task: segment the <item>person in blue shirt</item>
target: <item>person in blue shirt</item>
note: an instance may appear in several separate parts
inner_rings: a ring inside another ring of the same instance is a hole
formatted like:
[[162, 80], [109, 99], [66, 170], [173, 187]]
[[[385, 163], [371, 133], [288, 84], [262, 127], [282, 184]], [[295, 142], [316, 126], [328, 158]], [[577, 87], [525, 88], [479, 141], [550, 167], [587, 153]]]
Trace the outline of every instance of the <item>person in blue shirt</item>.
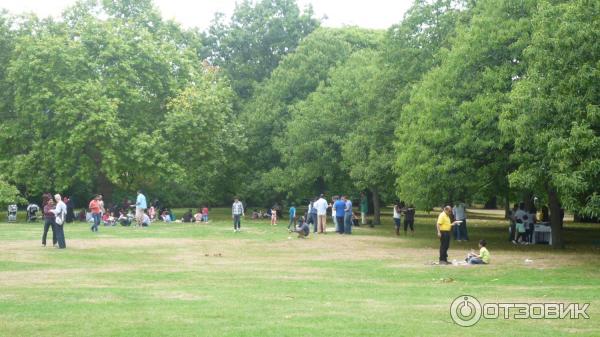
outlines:
[[352, 230], [352, 218], [353, 214], [352, 207], [352, 201], [348, 198], [345, 196], [343, 196], [343, 200], [345, 201], [344, 217], [344, 233], [347, 234], [351, 234]]
[[145, 211], [147, 208], [147, 203], [146, 198], [140, 189], [137, 191], [136, 208], [136, 213], [135, 215], [137, 223], [139, 227], [142, 227], [143, 222], [143, 218]]
[[309, 216], [313, 225], [313, 232], [316, 233], [317, 233], [317, 226], [318, 222], [317, 218], [318, 218], [317, 208], [315, 206], [314, 208], [314, 203], [319, 199], [315, 197], [311, 203], [310, 207]]
[[289, 218], [290, 220], [288, 225], [288, 229], [293, 228], [295, 227], [296, 223], [296, 209], [294, 204], [292, 203], [289, 209]]
[[336, 232], [340, 234], [344, 234], [344, 224], [345, 212], [346, 204], [344, 200], [343, 201], [344, 197], [343, 195], [342, 198], [335, 201], [333, 205], [333, 209], [335, 210], [336, 218]]

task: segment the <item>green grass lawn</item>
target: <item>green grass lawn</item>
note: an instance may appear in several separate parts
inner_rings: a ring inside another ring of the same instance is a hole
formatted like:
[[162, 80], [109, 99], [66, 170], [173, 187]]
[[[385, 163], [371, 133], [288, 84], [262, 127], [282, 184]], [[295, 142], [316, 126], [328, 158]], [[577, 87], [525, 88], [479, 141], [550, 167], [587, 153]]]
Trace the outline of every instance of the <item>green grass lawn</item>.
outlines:
[[[434, 214], [418, 214], [415, 236], [395, 237], [388, 213], [383, 225], [372, 228], [356, 228], [353, 236], [342, 236], [332, 233], [302, 239], [288, 238], [284, 218], [276, 228], [265, 221], [243, 220], [241, 233], [234, 233], [226, 209], [212, 211], [210, 224], [155, 224], [149, 228], [101, 227], [99, 234], [91, 233], [85, 223], [66, 224], [67, 249], [42, 248], [40, 242], [42, 223], [0, 223], [0, 336], [392, 336], [600, 336], [600, 254], [598, 225], [566, 224], [566, 250], [557, 251], [547, 246], [514, 246], [506, 241], [507, 225], [497, 214], [472, 213], [469, 222], [471, 242], [451, 243], [450, 259], [462, 259], [480, 237], [487, 239], [493, 262], [487, 266], [433, 266], [428, 263], [437, 259], [438, 242], [434, 230]], [[590, 303], [588, 320], [481, 320], [475, 327], [463, 328], [453, 323], [449, 314], [451, 301], [462, 294], [471, 294], [483, 302], [565, 302]]]

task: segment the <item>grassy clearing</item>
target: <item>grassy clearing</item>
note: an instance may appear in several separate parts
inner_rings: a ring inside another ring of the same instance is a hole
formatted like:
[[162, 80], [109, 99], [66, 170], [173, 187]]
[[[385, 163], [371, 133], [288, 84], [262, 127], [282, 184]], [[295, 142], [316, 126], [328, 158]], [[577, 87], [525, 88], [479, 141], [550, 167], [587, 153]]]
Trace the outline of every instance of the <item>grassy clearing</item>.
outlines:
[[[41, 224], [0, 224], [0, 335], [5, 336], [316, 336], [496, 336], [600, 336], [600, 270], [598, 238], [599, 229], [593, 225], [568, 224], [566, 234], [568, 245], [563, 252], [546, 246], [516, 247], [506, 241], [506, 224], [496, 213], [473, 213], [469, 222], [471, 242], [451, 243], [450, 259], [461, 259], [470, 248], [476, 248], [476, 239], [487, 238], [492, 256], [492, 265], [479, 267], [427, 265], [436, 259], [438, 245], [432, 224], [434, 215], [418, 214], [415, 236], [394, 237], [391, 221], [375, 228], [357, 228], [353, 236], [340, 236], [332, 233], [303, 240], [289, 238], [282, 220], [276, 228], [263, 221], [243, 220], [242, 233], [233, 233], [226, 209], [213, 210], [210, 224], [157, 224], [143, 230], [123, 227], [101, 227], [99, 234], [91, 233], [83, 222], [66, 226], [67, 250], [40, 247]], [[463, 293], [473, 295], [483, 302], [569, 302], [590, 303], [590, 320], [482, 320], [475, 327], [461, 328], [452, 322], [448, 311], [452, 300]], [[534, 263], [524, 263], [526, 257]]]

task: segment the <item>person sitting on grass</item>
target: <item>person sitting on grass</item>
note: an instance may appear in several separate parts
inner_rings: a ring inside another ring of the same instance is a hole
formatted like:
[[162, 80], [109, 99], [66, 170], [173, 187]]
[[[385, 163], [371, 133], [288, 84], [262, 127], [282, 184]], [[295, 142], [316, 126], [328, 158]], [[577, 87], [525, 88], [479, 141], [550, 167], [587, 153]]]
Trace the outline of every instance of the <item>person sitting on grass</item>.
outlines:
[[490, 262], [490, 254], [486, 247], [487, 243], [486, 240], [480, 240], [479, 243], [479, 254], [476, 253], [472, 250], [468, 255], [465, 261], [470, 264], [489, 264]]
[[195, 219], [192, 213], [192, 211], [190, 208], [183, 216], [181, 220], [185, 223], [190, 223], [195, 221]]
[[305, 217], [303, 216], [299, 219], [298, 224], [293, 231], [292, 228], [288, 231], [298, 233], [298, 238], [306, 238], [310, 233], [310, 228], [309, 224], [305, 221]]
[[118, 222], [123, 226], [130, 226], [131, 224], [131, 220], [127, 215], [123, 209], [122, 209], [118, 212], [120, 213], [119, 215]]
[[150, 218], [146, 212], [144, 212], [142, 219], [142, 227], [146, 227], [150, 226], [151, 222]]
[[202, 220], [202, 214], [200, 209], [198, 209], [196, 213], [194, 215], [195, 222], [201, 222]]

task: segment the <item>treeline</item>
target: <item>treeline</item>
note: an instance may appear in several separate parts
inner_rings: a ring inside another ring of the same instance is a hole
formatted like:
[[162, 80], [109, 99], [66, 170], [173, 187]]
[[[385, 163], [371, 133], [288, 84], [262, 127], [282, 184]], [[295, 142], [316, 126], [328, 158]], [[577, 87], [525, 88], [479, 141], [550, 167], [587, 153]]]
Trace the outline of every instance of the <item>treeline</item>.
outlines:
[[324, 29], [310, 8], [300, 9], [294, 0], [268, 0], [239, 2], [231, 19], [217, 16], [208, 31], [188, 30], [162, 18], [150, 0], [84, 1], [67, 10], [60, 20], [0, 15], [0, 190], [29, 198], [54, 189], [83, 197], [98, 191], [115, 200], [139, 187], [169, 203], [224, 202], [236, 193], [251, 204], [268, 204], [275, 201], [299, 201], [323, 191], [331, 194], [369, 192], [378, 218], [379, 204], [399, 198], [424, 209], [454, 201], [486, 203], [497, 200], [503, 205], [535, 196], [550, 207], [553, 226], [558, 226], [561, 207], [587, 217], [600, 215], [600, 5], [597, 1], [519, 0], [418, 0], [397, 24], [383, 32], [352, 27]]

